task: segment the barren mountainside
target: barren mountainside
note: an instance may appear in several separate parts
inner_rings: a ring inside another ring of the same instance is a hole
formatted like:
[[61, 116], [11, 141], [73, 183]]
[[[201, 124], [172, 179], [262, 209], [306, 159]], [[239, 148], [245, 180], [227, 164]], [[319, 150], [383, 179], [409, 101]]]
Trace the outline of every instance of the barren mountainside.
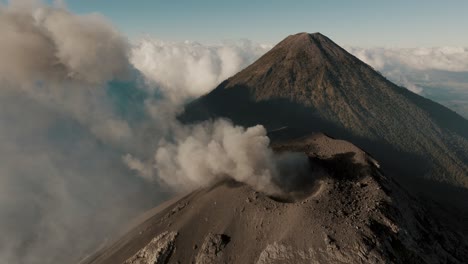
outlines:
[[378, 161], [348, 142], [334, 139], [319, 134], [273, 145], [276, 151], [304, 152], [308, 155], [311, 169], [305, 180], [312, 184], [313, 188], [303, 189], [300, 198], [272, 197], [256, 191], [247, 185], [228, 180], [196, 191], [157, 208], [132, 229], [123, 237], [83, 262], [95, 264], [110, 264], [123, 263], [128, 264], [195, 263], [199, 264], [222, 263], [290, 264], [316, 263], [463, 263], [468, 256], [468, 246], [461, 231], [461, 222], [439, 221], [433, 208], [427, 207], [423, 202], [406, 192], [390, 178], [380, 172]]
[[376, 156], [382, 163], [385, 170], [406, 181], [417, 176], [468, 188], [468, 121], [459, 115], [443, 106], [411, 92], [390, 82], [372, 68], [353, 56], [320, 33], [311, 34], [300, 33], [288, 37], [247, 68], [222, 83], [213, 91], [188, 105], [185, 112], [180, 119], [186, 122], [192, 122], [220, 116], [232, 119], [235, 123], [248, 126], [261, 123], [271, 130], [283, 127], [288, 127], [281, 137], [293, 138], [314, 131], [321, 131], [333, 136], [349, 140]]

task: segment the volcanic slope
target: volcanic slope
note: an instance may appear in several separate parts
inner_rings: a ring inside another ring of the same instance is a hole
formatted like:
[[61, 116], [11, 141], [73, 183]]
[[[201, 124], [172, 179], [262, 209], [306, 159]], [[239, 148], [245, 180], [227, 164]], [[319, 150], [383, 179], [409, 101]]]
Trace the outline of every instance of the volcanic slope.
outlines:
[[255, 263], [260, 264], [291, 263], [297, 264], [306, 263], [464, 263], [468, 257], [468, 244], [460, 232], [462, 223], [442, 223], [432, 214], [433, 210], [423, 205], [421, 201], [406, 192], [396, 183], [381, 173], [378, 162], [349, 142], [329, 138], [322, 133], [273, 146], [277, 152], [288, 151], [303, 152], [308, 155], [311, 169], [307, 179], [313, 182], [314, 188], [307, 189], [300, 199], [290, 199], [286, 197], [270, 197], [254, 190], [249, 186], [228, 180], [220, 182], [211, 187], [198, 190], [155, 210], [152, 214], [132, 229], [122, 238], [82, 263], [96, 264], [167, 263]]
[[369, 152], [380, 160], [385, 171], [406, 181], [411, 181], [416, 177], [420, 177], [446, 183], [451, 186], [468, 188], [468, 121], [456, 113], [443, 106], [396, 85], [389, 81], [371, 67], [361, 61], [320, 33], [300, 33], [288, 37], [251, 65], [222, 83], [213, 91], [189, 104], [180, 118], [183, 122], [193, 122], [218, 117], [226, 117], [231, 119], [237, 124], [248, 126], [262, 124], [270, 130], [287, 127], [280, 135], [284, 138], [293, 138], [313, 132], [323, 132], [334, 137], [350, 141]]

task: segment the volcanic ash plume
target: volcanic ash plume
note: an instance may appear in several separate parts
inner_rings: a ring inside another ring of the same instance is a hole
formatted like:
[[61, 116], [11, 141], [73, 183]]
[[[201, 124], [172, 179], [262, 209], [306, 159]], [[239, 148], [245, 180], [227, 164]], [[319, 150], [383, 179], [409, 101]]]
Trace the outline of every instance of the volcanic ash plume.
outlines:
[[[219, 120], [188, 127], [179, 127], [179, 131], [175, 133], [176, 137], [171, 140], [162, 140], [157, 148], [152, 166], [154, 169], [153, 176], [155, 180], [159, 180], [176, 190], [184, 191], [207, 185], [223, 178], [231, 178], [239, 182], [245, 183], [260, 191], [274, 195], [283, 192], [278, 184], [282, 181], [280, 171], [295, 174], [307, 164], [307, 160], [303, 155], [288, 153], [280, 155], [275, 154], [269, 146], [270, 141], [263, 126], [259, 125], [247, 128], [236, 126], [225, 120]], [[131, 168], [140, 172], [147, 179], [151, 169], [128, 155], [125, 159]], [[297, 163], [293, 167], [291, 163]]]

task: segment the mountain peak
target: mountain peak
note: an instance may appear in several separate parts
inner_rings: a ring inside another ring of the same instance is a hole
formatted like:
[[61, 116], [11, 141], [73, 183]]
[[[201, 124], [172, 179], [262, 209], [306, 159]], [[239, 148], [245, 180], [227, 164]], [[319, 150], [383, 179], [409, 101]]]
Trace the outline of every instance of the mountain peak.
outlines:
[[[352, 55], [325, 36], [319, 33], [298, 33], [287, 37], [255, 62], [237, 74], [220, 84], [215, 90], [186, 107], [186, 120], [202, 120], [211, 115], [228, 117], [238, 124], [246, 126], [261, 124], [272, 130], [281, 127], [295, 128], [303, 134], [312, 130], [324, 132], [335, 137], [340, 137], [360, 144], [390, 167], [397, 169], [399, 175], [431, 175], [437, 180], [450, 182], [460, 186], [468, 187], [467, 167], [468, 147], [468, 122], [457, 114], [444, 107], [411, 92], [390, 82], [372, 68]], [[421, 163], [417, 165], [404, 163], [417, 157]], [[401, 156], [400, 151], [409, 153], [406, 159]], [[392, 158], [400, 155], [401, 159]]]
[[336, 53], [342, 51], [340, 47], [330, 39], [324, 35], [318, 32], [314, 33], [309, 33], [304, 32], [291, 35], [286, 38], [273, 48], [272, 50], [279, 49], [288, 49], [288, 52], [291, 53], [309, 51], [307, 52], [321, 53], [325, 52], [326, 53], [333, 50]]
[[271, 51], [266, 54], [267, 55], [275, 54], [275, 58], [279, 59], [282, 54], [285, 58], [294, 59], [302, 59], [300, 60], [312, 59], [312, 62], [316, 62], [320, 59], [326, 59], [326, 56], [322, 55], [342, 55], [343, 51], [340, 47], [327, 37], [317, 32], [312, 34], [308, 33], [302, 32], [287, 37], [282, 41], [275, 46]]
[[284, 41], [288, 40], [297, 41], [303, 41], [310, 42], [311, 40], [313, 41], [317, 41], [330, 40], [329, 38], [319, 32], [311, 33], [304, 32], [300, 32], [292, 35], [290, 35], [283, 40]]
[[[314, 82], [314, 86], [322, 86], [326, 83], [335, 82], [329, 78], [339, 78], [339, 70], [345, 67], [357, 65], [364, 67], [369, 67], [343, 49], [327, 37], [318, 32], [313, 34], [303, 32], [288, 36], [274, 47], [268, 52], [254, 63], [236, 75], [229, 79], [228, 87], [243, 85], [255, 88], [257, 99], [264, 99], [278, 96], [278, 92], [284, 93], [280, 97], [287, 97], [294, 96], [298, 93], [304, 93], [304, 89], [308, 87], [307, 83]], [[271, 87], [281, 87], [281, 91], [274, 91]]]

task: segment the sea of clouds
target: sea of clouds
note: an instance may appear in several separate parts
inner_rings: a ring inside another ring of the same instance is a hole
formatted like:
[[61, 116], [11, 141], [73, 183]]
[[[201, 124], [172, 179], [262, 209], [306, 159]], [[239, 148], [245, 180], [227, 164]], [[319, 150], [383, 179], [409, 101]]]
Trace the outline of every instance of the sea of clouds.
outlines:
[[363, 48], [349, 47], [348, 51], [377, 70], [382, 72], [386, 76], [411, 90], [416, 93], [422, 93], [424, 89], [411, 82], [408, 79], [418, 79], [417, 74], [423, 75], [419, 77], [421, 81], [430, 79], [431, 72], [447, 72], [468, 73], [468, 48], [460, 47], [407, 48]]
[[442, 104], [450, 108], [466, 118], [468, 118], [468, 48], [464, 47], [430, 47], [408, 48], [369, 48], [347, 47], [348, 51], [380, 72], [390, 80], [412, 91]]

